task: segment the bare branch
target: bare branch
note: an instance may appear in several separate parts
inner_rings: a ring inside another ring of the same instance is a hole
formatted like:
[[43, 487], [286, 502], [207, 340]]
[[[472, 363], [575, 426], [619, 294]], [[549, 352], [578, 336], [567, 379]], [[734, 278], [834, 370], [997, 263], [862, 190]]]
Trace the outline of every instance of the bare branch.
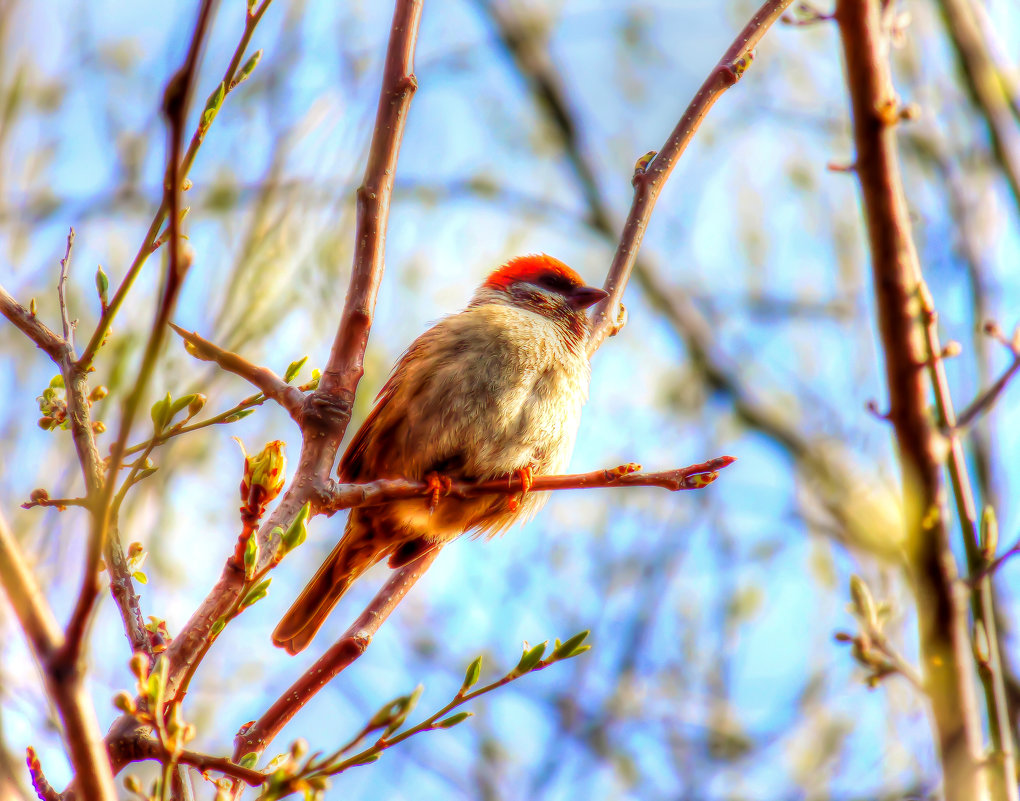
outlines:
[[953, 426], [953, 431], [960, 432], [971, 424], [982, 414], [991, 408], [998, 399], [1014, 376], [1020, 368], [1020, 354], [1016, 354], [1012, 362], [995, 383], [983, 392], [968, 405], [960, 414]]
[[[154, 216], [132, 263], [106, 308], [102, 312], [99, 322], [79, 361], [82, 368], [87, 368], [105, 339], [115, 318], [148, 257], [155, 249], [160, 230], [169, 209], [166, 193]], [[221, 84], [225, 87], [224, 97], [232, 91], [245, 53], [256, 27], [273, 0], [263, 1], [246, 16], [243, 32], [227, 67]], [[179, 165], [178, 176], [180, 181], [187, 177], [199, 149], [210, 126], [201, 118]]]
[[915, 305], [922, 279], [900, 176], [894, 129], [900, 115], [887, 59], [889, 45], [878, 0], [839, 0], [835, 9], [845, 56], [857, 154], [855, 171], [861, 185], [874, 274], [878, 317], [890, 397], [889, 419], [895, 431], [901, 461], [911, 568], [917, 602], [920, 646], [944, 774], [946, 801], [969, 801], [986, 797], [985, 781], [980, 766], [981, 731], [975, 702], [966, 605], [955, 589], [957, 570], [950, 541], [935, 431], [929, 416], [923, 368], [927, 362], [925, 344], [917, 324]]
[[69, 312], [66, 299], [66, 287], [69, 273], [71, 252], [75, 237], [73, 226], [69, 231], [64, 259], [60, 260], [60, 270], [57, 288], [59, 306], [61, 314], [63, 336], [73, 359], [74, 349], [74, 342], [73, 338], [74, 328]]
[[[220, 773], [243, 782], [251, 787], [259, 787], [267, 780], [267, 776], [257, 770], [243, 767], [225, 757], [215, 757], [194, 751], [182, 750], [175, 756], [176, 762], [196, 768], [203, 773], [210, 771]], [[129, 762], [149, 760], [166, 761], [171, 757], [170, 752], [156, 739], [148, 737], [140, 737], [131, 743], [131, 752]]]
[[214, 362], [223, 369], [241, 377], [262, 391], [265, 396], [277, 402], [300, 424], [304, 405], [304, 393], [295, 387], [288, 384], [268, 368], [260, 367], [237, 354], [223, 349], [193, 332], [189, 332], [170, 322], [170, 327], [189, 344], [188, 350], [191, 355], [201, 360]]
[[423, 4], [422, 0], [396, 0], [373, 136], [362, 185], [357, 192], [357, 224], [354, 261], [350, 286], [338, 330], [323, 374], [318, 393], [351, 402], [363, 372], [363, 358], [373, 318], [375, 303], [384, 268], [385, 246], [390, 204], [400, 147], [411, 101], [417, 85], [414, 69], [414, 53]]
[[59, 336], [39, 320], [37, 316], [21, 305], [0, 285], [0, 312], [51, 358], [54, 362], [59, 363], [67, 348], [67, 343]]
[[588, 344], [589, 357], [598, 349], [613, 329], [619, 313], [618, 308], [635, 263], [639, 249], [657, 199], [670, 175], [711, 108], [721, 95], [738, 81], [753, 58], [753, 49], [765, 33], [781, 16], [793, 0], [770, 0], [764, 3], [740, 33], [706, 79], [662, 148], [646, 165], [640, 160], [633, 177], [635, 193], [609, 273], [604, 284], [609, 296], [595, 307], [593, 329]]
[[213, 0], [203, 0], [184, 63], [168, 83], [164, 97], [164, 111], [170, 132], [168, 149], [164, 203], [170, 210], [171, 239], [169, 260], [155, 316], [135, 384], [125, 400], [117, 438], [111, 449], [108, 475], [97, 497], [81, 588], [66, 631], [63, 657], [67, 664], [77, 663], [81, 656], [87, 624], [99, 595], [99, 564], [112, 524], [112, 503], [116, 486], [116, 478], [133, 422], [143, 398], [145, 388], [153, 371], [166, 326], [192, 258], [181, 253], [177, 211], [180, 191], [180, 155], [186, 114], [197, 70], [199, 54], [211, 21]]

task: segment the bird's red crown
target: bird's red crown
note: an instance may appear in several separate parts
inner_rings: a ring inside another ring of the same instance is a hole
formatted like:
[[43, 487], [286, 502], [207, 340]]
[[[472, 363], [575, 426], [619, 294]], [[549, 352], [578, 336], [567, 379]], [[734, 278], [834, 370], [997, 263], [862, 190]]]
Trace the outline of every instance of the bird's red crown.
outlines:
[[572, 288], [584, 286], [584, 281], [578, 273], [562, 262], [546, 254], [531, 254], [513, 258], [491, 273], [485, 283], [486, 287], [503, 290], [516, 281], [525, 281], [539, 283], [542, 278], [555, 277]]

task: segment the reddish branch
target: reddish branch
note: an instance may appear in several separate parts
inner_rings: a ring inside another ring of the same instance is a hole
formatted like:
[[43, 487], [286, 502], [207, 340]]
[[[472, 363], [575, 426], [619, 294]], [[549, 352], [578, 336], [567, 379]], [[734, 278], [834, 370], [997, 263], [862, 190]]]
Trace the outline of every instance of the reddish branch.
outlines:
[[252, 752], [261, 754], [288, 721], [325, 685], [363, 654], [381, 625], [440, 553], [436, 548], [416, 561], [395, 571], [373, 600], [337, 641], [293, 684], [274, 703], [256, 723], [242, 729], [235, 740], [234, 760]]
[[304, 400], [304, 393], [285, 382], [271, 370], [254, 364], [238, 354], [223, 349], [193, 332], [189, 332], [170, 322], [170, 327], [188, 343], [190, 353], [200, 360], [213, 361], [221, 368], [245, 379], [258, 388], [268, 397], [280, 404], [296, 421], [300, 423]]
[[595, 308], [595, 323], [588, 345], [589, 355], [593, 354], [612, 331], [617, 320], [624, 290], [631, 274], [656, 201], [670, 175], [709, 111], [722, 94], [739, 80], [753, 58], [753, 50], [770, 26], [778, 20], [793, 0], [770, 0], [764, 3], [740, 33], [705, 80], [661, 150], [646, 166], [637, 168], [633, 177], [634, 197], [604, 288], [610, 295]]
[[383, 273], [389, 210], [400, 147], [411, 101], [418, 84], [412, 69], [423, 0], [398, 0], [395, 5], [374, 131], [363, 182], [357, 193], [357, 235], [352, 276], [341, 320], [320, 385], [320, 392], [351, 402], [363, 372], [363, 359], [372, 322], [375, 303]]
[[[640, 465], [632, 463], [582, 474], [547, 476], [535, 476], [530, 489], [534, 491], [623, 487], [658, 487], [672, 491], [700, 489], [715, 481], [719, 471], [735, 461], [735, 457], [723, 456], [683, 468], [653, 473], [639, 473]], [[434, 490], [428, 482], [396, 479], [359, 484], [339, 484], [319, 510], [324, 513], [331, 514], [342, 509], [379, 504], [399, 499], [426, 495]], [[522, 484], [518, 475], [483, 482], [453, 481], [446, 495], [462, 497], [484, 494], [513, 494], [521, 492]]]
[[955, 592], [957, 570], [949, 539], [948, 514], [940, 464], [938, 434], [930, 420], [925, 380], [926, 348], [917, 323], [921, 275], [900, 176], [894, 129], [900, 113], [888, 65], [888, 35], [883, 29], [879, 0], [838, 0], [835, 16], [840, 28], [848, 78], [857, 155], [855, 171], [860, 181], [872, 259], [879, 326], [882, 341], [890, 401], [889, 419], [893, 426], [901, 459], [912, 573], [917, 602], [921, 654], [943, 768], [946, 801], [971, 801], [986, 797], [980, 766], [981, 731], [975, 703], [965, 600]]

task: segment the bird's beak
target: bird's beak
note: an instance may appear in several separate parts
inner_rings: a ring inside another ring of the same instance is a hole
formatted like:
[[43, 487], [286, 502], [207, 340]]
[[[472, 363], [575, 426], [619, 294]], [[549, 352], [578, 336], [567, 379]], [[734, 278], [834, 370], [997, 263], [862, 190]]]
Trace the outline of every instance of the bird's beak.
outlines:
[[572, 290], [567, 297], [570, 305], [573, 309], [578, 311], [586, 309], [607, 297], [608, 293], [604, 289], [588, 286], [584, 286]]

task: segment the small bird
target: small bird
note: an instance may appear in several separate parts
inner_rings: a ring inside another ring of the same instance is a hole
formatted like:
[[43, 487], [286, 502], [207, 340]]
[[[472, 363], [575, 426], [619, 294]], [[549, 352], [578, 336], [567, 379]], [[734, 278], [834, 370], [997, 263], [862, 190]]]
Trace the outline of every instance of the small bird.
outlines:
[[[492, 536], [536, 514], [549, 493], [528, 491], [533, 475], [562, 473], [571, 455], [591, 373], [585, 346], [590, 327], [586, 309], [608, 296], [604, 290], [586, 285], [573, 269], [546, 254], [515, 257], [490, 274], [464, 310], [443, 319], [419, 336], [399, 359], [370, 412], [341, 459], [338, 470], [340, 481], [353, 483], [396, 478], [429, 481], [436, 489], [433, 495], [352, 509], [342, 538], [274, 630], [273, 643], [295, 655], [307, 646], [339, 599], [362, 573], [387, 556], [391, 569], [406, 565], [467, 531]], [[519, 475], [524, 491], [520, 501], [499, 496], [439, 499], [440, 488], [450, 480], [479, 481]]]

